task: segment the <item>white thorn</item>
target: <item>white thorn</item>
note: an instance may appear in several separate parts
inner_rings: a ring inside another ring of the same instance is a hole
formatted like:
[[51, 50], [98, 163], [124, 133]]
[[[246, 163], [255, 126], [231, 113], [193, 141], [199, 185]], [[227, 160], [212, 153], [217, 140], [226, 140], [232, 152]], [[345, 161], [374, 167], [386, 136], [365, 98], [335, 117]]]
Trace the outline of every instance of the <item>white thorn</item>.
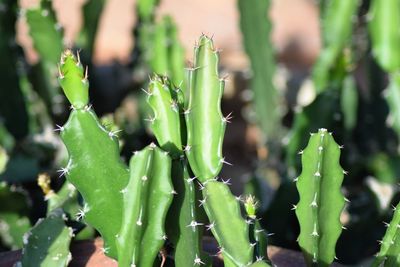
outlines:
[[225, 160], [225, 158], [222, 158], [220, 161], [221, 163], [226, 164], [230, 166], [232, 166], [234, 165], [230, 163]]
[[200, 203], [199, 207], [203, 206], [204, 205], [206, 201], [206, 196], [204, 199], [200, 199], [199, 201]]
[[69, 174], [69, 170], [68, 167], [64, 167], [66, 168], [61, 168], [61, 169], [56, 171], [59, 173], [60, 173], [59, 178], [67, 174], [67, 175]]
[[233, 118], [232, 113], [233, 112], [230, 113], [225, 117], [222, 118], [222, 121], [227, 123], [231, 123], [231, 119]]
[[315, 193], [314, 196], [314, 198], [311, 204], [310, 205], [310, 206], [315, 208], [318, 207], [317, 200], [317, 193]]
[[186, 145], [185, 147], [184, 145], [184, 150], [185, 152], [189, 152], [190, 151], [192, 147], [190, 145]]
[[142, 226], [142, 221], [140, 219], [136, 221], [136, 223], [138, 226]]
[[208, 230], [208, 231], [215, 227], [215, 222], [213, 222], [207, 225], [206, 226], [206, 230]]
[[201, 257], [200, 259], [196, 253], [196, 255], [194, 261], [194, 265], [199, 265], [199, 266], [203, 264], [204, 265], [205, 264], [202, 260], [201, 262]]
[[149, 178], [145, 175], [141, 177], [142, 182], [143, 181], [147, 181], [148, 179]]
[[174, 190], [173, 191], [172, 189], [171, 194], [175, 195], [179, 194]]
[[316, 172], [315, 172], [314, 176], [319, 177], [321, 177], [321, 175], [319, 171], [318, 171]]
[[297, 153], [300, 155], [301, 155], [305, 152], [302, 150], [301, 150]]
[[56, 125], [56, 129], [52, 130], [56, 132], [58, 131], [60, 132], [64, 131], [64, 127], [57, 124]]
[[231, 179], [230, 178], [226, 180], [222, 179], [222, 183], [226, 185], [231, 185], [230, 181]]
[[195, 227], [202, 225], [203, 225], [203, 223], [199, 223], [193, 220], [189, 225], [186, 226], [188, 227], [192, 227], [194, 231]]
[[144, 92], [149, 96], [153, 96], [151, 95], [153, 94], [148, 91], [142, 88], [140, 89]]
[[108, 135], [110, 138], [114, 137], [118, 137], [117, 134], [118, 133], [122, 131], [123, 130], [117, 130], [115, 131], [110, 131], [108, 134]]
[[293, 204], [292, 205], [291, 211], [292, 210], [296, 210], [297, 208], [297, 206]]

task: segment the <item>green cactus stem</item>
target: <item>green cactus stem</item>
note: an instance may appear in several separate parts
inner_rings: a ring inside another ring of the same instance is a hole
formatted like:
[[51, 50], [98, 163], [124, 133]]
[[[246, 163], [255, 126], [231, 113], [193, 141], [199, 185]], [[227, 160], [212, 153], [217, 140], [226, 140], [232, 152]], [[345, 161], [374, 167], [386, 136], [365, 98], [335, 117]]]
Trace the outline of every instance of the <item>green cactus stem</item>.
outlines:
[[172, 173], [174, 188], [176, 194], [168, 214], [167, 225], [167, 231], [168, 237], [175, 246], [174, 258], [175, 266], [179, 267], [192, 266], [199, 260], [206, 263], [207, 259], [201, 248], [201, 241], [203, 225], [200, 222], [200, 209], [203, 205], [203, 200], [199, 198], [195, 179], [190, 176], [189, 167], [185, 159], [175, 160], [172, 163]]
[[267, 235], [265, 231], [261, 226], [256, 216], [256, 212], [258, 204], [254, 196], [250, 195], [244, 199], [244, 205], [247, 217], [247, 221], [249, 222], [249, 238], [251, 243], [256, 245], [254, 247], [253, 261], [262, 261], [264, 260], [270, 264], [270, 261], [267, 254], [267, 247], [268, 243], [267, 239]]
[[210, 222], [211, 223], [205, 227], [211, 231], [218, 242], [220, 247], [220, 251], [224, 258], [224, 262], [225, 266], [249, 266], [253, 261], [254, 244], [249, 243], [249, 230], [248, 221], [243, 220], [240, 209], [240, 205], [238, 201], [231, 193], [227, 184], [225, 183], [212, 180], [208, 180], [204, 185], [202, 190], [204, 199], [204, 207]]
[[168, 151], [173, 158], [178, 158], [183, 155], [183, 150], [181, 129], [182, 127], [181, 116], [181, 109], [177, 95], [181, 91], [174, 91], [168, 79], [158, 76], [154, 76], [149, 83], [147, 94], [147, 101], [153, 112], [153, 115], [149, 117], [150, 126], [154, 133], [160, 146], [163, 150]]
[[322, 22], [323, 36], [323, 48], [314, 67], [313, 66], [312, 76], [316, 91], [319, 93], [327, 89], [329, 82], [332, 69], [341, 53], [351, 37], [353, 26], [353, 19], [357, 16], [357, 12], [360, 1], [356, 0], [343, 1], [339, 0], [333, 0], [326, 3], [324, 6]]
[[270, 140], [279, 135], [279, 128], [281, 116], [280, 112], [278, 94], [274, 85], [273, 80], [275, 69], [275, 62], [273, 48], [270, 39], [270, 34], [272, 26], [267, 14], [270, 6], [270, 0], [238, 0], [238, 5], [240, 13], [240, 25], [243, 37], [243, 44], [251, 63], [252, 77], [250, 87], [254, 94], [253, 98], [254, 108], [257, 115], [257, 121], [263, 133], [263, 138]]
[[340, 147], [334, 140], [331, 134], [325, 129], [320, 129], [318, 132], [311, 135], [308, 145], [302, 152], [302, 172], [297, 181], [297, 188], [299, 193], [300, 199], [295, 209], [300, 226], [300, 233], [298, 240], [308, 266], [329, 266], [335, 258], [335, 247], [342, 230], [342, 226], [340, 220], [340, 215], [344, 207], [345, 199], [340, 190], [344, 175], [344, 172], [339, 163], [340, 157]]
[[88, 105], [88, 82], [78, 61], [68, 49], [62, 56], [62, 61], [60, 65], [60, 83], [72, 106], [72, 111], [68, 120], [65, 125], [59, 128], [62, 139], [68, 150], [69, 160], [68, 165], [60, 170], [61, 175], [66, 175], [69, 182], [74, 185], [82, 195], [85, 201], [85, 206], [80, 210], [78, 217], [84, 220], [99, 231], [105, 242], [104, 252], [110, 257], [117, 258], [117, 251], [115, 241], [115, 237], [120, 230], [123, 211], [123, 197], [120, 192], [128, 184], [129, 174], [127, 166], [120, 160], [118, 141], [115, 132], [109, 132], [103, 128], [96, 115]]
[[187, 143], [185, 151], [191, 167], [196, 177], [202, 182], [215, 178], [219, 173], [225, 160], [222, 155], [222, 147], [225, 128], [229, 118], [224, 118], [221, 112], [220, 105], [224, 87], [224, 80], [219, 78], [218, 73], [218, 53], [214, 48], [212, 39], [202, 34], [195, 50], [195, 56], [194, 65], [190, 72], [190, 85], [189, 102], [185, 112], [186, 123], [187, 127]]
[[24, 237], [24, 241], [25, 245], [22, 251], [21, 265], [16, 266], [33, 267], [66, 267], [72, 258], [69, 249], [69, 247], [73, 234], [72, 228], [66, 227], [64, 220], [64, 215], [61, 209], [56, 209], [46, 218], [40, 219], [32, 229]]
[[374, 262], [373, 261], [372, 267], [395, 267], [400, 265], [400, 204], [398, 204], [397, 207], [394, 207], [394, 214], [391, 222], [386, 225], [387, 229], [382, 241], [380, 241], [381, 246], [379, 251]]
[[171, 160], [167, 153], [158, 148], [153, 143], [133, 156], [130, 161], [130, 166], [131, 174], [129, 183], [121, 192], [124, 199], [124, 209], [121, 229], [117, 235], [118, 257], [119, 266], [124, 267], [135, 266], [152, 267], [155, 260], [166, 238], [164, 226], [166, 216], [173, 197], [173, 188], [171, 180]]

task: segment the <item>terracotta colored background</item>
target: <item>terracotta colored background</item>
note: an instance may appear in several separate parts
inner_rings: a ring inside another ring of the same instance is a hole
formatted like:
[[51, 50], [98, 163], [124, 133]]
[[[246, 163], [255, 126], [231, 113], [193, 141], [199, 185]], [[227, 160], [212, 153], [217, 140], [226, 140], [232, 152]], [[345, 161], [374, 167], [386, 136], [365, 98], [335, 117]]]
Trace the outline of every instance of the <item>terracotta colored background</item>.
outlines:
[[[235, 0], [162, 0], [157, 15], [170, 14], [175, 18], [180, 30], [180, 37], [186, 49], [188, 57], [190, 59], [193, 44], [201, 33], [214, 35], [217, 47], [223, 50], [222, 57], [222, 63], [231, 69], [238, 69], [247, 66], [247, 60], [242, 51], [240, 31], [238, 25], [238, 14]], [[318, 19], [318, 11], [313, 0], [273, 0], [270, 15], [273, 21], [272, 39], [280, 59], [285, 62], [294, 62], [301, 65], [310, 65], [318, 54], [320, 46]], [[105, 10], [101, 19], [100, 31], [97, 37], [95, 60], [99, 63], [107, 63], [113, 60], [125, 61], [134, 43], [131, 36], [131, 30], [136, 20], [135, 13], [135, 0], [108, 0]], [[66, 43], [70, 45], [78, 32], [82, 22], [80, 10], [80, 6], [86, 1], [83, 0], [53, 0], [60, 22], [65, 28]], [[32, 48], [26, 25], [22, 17], [18, 25], [20, 43], [24, 46], [30, 59], [34, 62], [37, 58]], [[37, 4], [39, 0], [20, 0], [21, 7], [29, 7]]]

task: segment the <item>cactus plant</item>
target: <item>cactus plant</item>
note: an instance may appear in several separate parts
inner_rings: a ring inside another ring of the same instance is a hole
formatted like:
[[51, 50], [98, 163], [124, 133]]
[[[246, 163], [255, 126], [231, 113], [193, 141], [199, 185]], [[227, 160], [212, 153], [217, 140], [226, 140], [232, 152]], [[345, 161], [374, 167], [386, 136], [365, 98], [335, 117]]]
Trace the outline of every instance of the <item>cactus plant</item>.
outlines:
[[[97, 117], [88, 104], [88, 80], [79, 61], [69, 49], [63, 53], [60, 65], [60, 83], [66, 95], [72, 106], [72, 111], [68, 120], [65, 125], [59, 128], [62, 139], [67, 148], [70, 158], [67, 166], [61, 169], [61, 174], [65, 174], [67, 178], [77, 189], [82, 195], [85, 201], [85, 205], [79, 216], [99, 231], [105, 241], [105, 252], [112, 257], [117, 257], [115, 238], [120, 229], [123, 211], [123, 198], [120, 192], [128, 182], [129, 173], [126, 166], [122, 162], [119, 156], [119, 150], [115, 132], [108, 132], [101, 125]], [[92, 185], [97, 184], [97, 189], [93, 190]]]
[[400, 204], [399, 204], [393, 208], [394, 213], [391, 222], [388, 224], [386, 224], [387, 229], [382, 241], [380, 241], [381, 246], [380, 250], [376, 256], [376, 258], [371, 267], [394, 267], [400, 265], [400, 242], [399, 238], [400, 232], [399, 228], [400, 222]]
[[117, 235], [118, 260], [119, 266], [123, 267], [136, 266], [153, 266], [156, 257], [166, 239], [166, 235], [164, 225], [167, 212], [172, 200], [173, 190], [171, 179], [171, 160], [167, 153], [158, 148], [153, 143], [141, 151], [136, 153], [130, 160], [130, 165], [131, 175], [128, 185], [122, 190], [124, 207], [121, 228]]
[[30, 267], [30, 266], [51, 267], [55, 267], [68, 266], [68, 264], [72, 258], [69, 249], [70, 242], [73, 236], [72, 228], [67, 227], [64, 221], [62, 209], [56, 209], [46, 218], [40, 219], [32, 229], [24, 236], [24, 240], [25, 245], [22, 251], [22, 258], [19, 266]]
[[342, 225], [340, 221], [340, 215], [344, 207], [345, 199], [340, 190], [343, 179], [344, 172], [339, 163], [340, 153], [340, 147], [334, 140], [331, 134], [325, 129], [319, 129], [318, 133], [312, 134], [307, 146], [302, 152], [302, 173], [297, 179], [297, 188], [300, 196], [300, 200], [295, 208], [296, 215], [299, 221], [300, 227], [300, 233], [298, 240], [308, 266], [329, 266], [335, 258], [335, 247], [342, 230]]
[[272, 45], [270, 40], [271, 24], [267, 15], [270, 4], [270, 0], [238, 0], [238, 5], [240, 13], [240, 25], [243, 37], [243, 45], [250, 60], [252, 73], [251, 88], [254, 94], [253, 99], [255, 111], [257, 115], [257, 121], [263, 133], [263, 139], [273, 140], [273, 138], [279, 136], [279, 128], [281, 116], [280, 108], [278, 104], [279, 100], [279, 95], [273, 83], [273, 79], [275, 70], [274, 57]]

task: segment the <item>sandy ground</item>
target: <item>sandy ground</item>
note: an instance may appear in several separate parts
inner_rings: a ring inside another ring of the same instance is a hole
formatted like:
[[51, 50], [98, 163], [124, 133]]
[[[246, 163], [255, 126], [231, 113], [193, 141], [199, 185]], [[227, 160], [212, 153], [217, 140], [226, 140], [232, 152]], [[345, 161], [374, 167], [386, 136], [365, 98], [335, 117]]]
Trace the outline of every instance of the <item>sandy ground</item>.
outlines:
[[[203, 33], [214, 35], [214, 39], [218, 48], [223, 50], [222, 57], [222, 64], [232, 69], [239, 69], [245, 67], [248, 63], [242, 49], [236, 0], [161, 0], [161, 4], [157, 13], [159, 17], [165, 14], [173, 16], [177, 23], [180, 30], [180, 38], [186, 49], [188, 58], [192, 57], [192, 47], [199, 34]], [[290, 62], [308, 66], [313, 62], [319, 51], [320, 45], [318, 18], [318, 11], [313, 0], [273, 0], [270, 16], [274, 26], [272, 34], [273, 43], [281, 61]], [[96, 41], [95, 60], [99, 63], [107, 63], [115, 60], [126, 61], [134, 42], [131, 35], [131, 30], [136, 20], [135, 13], [135, 0], [108, 0], [105, 10], [101, 19], [100, 30]], [[65, 27], [65, 38], [67, 44], [71, 44], [78, 34], [82, 21], [80, 7], [86, 0], [53, 0], [61, 24]], [[19, 41], [25, 49], [31, 61], [38, 60], [29, 38], [27, 27], [22, 17], [18, 24]], [[21, 6], [25, 8], [36, 5], [39, 0], [20, 0]]]

